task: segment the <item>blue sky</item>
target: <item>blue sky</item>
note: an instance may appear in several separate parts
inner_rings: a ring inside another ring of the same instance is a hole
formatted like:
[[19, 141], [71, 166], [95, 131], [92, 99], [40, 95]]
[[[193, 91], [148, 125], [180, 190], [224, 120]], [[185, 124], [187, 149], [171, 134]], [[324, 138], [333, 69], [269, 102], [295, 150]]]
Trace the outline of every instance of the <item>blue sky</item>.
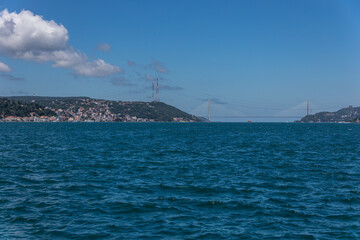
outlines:
[[[0, 2], [0, 11], [6, 10], [15, 19], [21, 19], [20, 11], [27, 10], [29, 19], [34, 22], [21, 28], [19, 44], [11, 38], [0, 40], [0, 63], [4, 64], [0, 78], [0, 95], [81, 96], [118, 100], [151, 101], [151, 81], [159, 77], [161, 100], [188, 112], [200, 115], [207, 115], [206, 99], [211, 98], [211, 115], [216, 116], [301, 116], [305, 114], [305, 101], [310, 99], [310, 107], [313, 113], [324, 110], [331, 111], [350, 105], [359, 106], [360, 98], [358, 91], [360, 87], [360, 2], [342, 0], [286, 1], [199, 1], [139, 1], [86, 1], [10, 0]], [[48, 25], [50, 20], [54, 22], [53, 28], [60, 33], [49, 37], [39, 30]], [[30, 42], [27, 35], [39, 31], [40, 38]], [[254, 121], [281, 121], [294, 119], [279, 119], [253, 118]], [[217, 120], [244, 121], [249, 119], [224, 119]], [[61, 53], [61, 58], [54, 52]]]

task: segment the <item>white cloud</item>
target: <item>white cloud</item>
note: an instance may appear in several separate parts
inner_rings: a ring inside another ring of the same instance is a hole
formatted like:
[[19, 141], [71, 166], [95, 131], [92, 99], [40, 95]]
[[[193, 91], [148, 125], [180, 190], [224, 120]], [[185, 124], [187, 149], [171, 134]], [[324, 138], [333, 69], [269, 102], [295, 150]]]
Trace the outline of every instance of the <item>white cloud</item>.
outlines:
[[23, 10], [19, 13], [13, 12], [9, 13], [7, 9], [0, 12], [0, 54], [15, 58], [41, 62], [45, 62], [49, 61], [54, 63], [52, 67], [72, 68], [75, 74], [86, 76], [104, 77], [122, 71], [119, 67], [106, 63], [102, 59], [97, 59], [90, 63], [87, 55], [73, 49], [68, 43], [69, 38], [67, 29], [62, 25], [57, 23], [52, 20], [50, 21], [44, 20], [42, 16], [36, 15], [29, 11]]
[[1, 62], [0, 63], [0, 72], [10, 72], [11, 70], [11, 68], [7, 65]]
[[[77, 52], [71, 48], [64, 51], [52, 51], [49, 57], [54, 62], [53, 66], [56, 67], [61, 67], [66, 68], [79, 65], [79, 64], [83, 64], [87, 62], [88, 61], [88, 57], [84, 54], [80, 52]], [[45, 57], [47, 56], [45, 53]]]
[[92, 62], [87, 62], [80, 64], [76, 65], [73, 69], [76, 74], [85, 76], [89, 76], [102, 77], [116, 73], [121, 71], [123, 70], [119, 67], [109, 64], [105, 62], [101, 59], [97, 59]]
[[23, 10], [18, 14], [15, 12], [9, 13], [7, 8], [0, 13], [0, 45], [2, 50], [9, 53], [18, 54], [29, 52], [38, 52], [60, 50], [64, 50], [67, 48], [68, 36], [68, 31], [63, 25], [59, 25], [53, 21], [45, 21], [41, 16], [32, 14], [32, 12]]
[[105, 51], [103, 52], [108, 52], [111, 48], [111, 46], [110, 45], [106, 43], [101, 43], [103, 44], [99, 44], [96, 49], [96, 50]]

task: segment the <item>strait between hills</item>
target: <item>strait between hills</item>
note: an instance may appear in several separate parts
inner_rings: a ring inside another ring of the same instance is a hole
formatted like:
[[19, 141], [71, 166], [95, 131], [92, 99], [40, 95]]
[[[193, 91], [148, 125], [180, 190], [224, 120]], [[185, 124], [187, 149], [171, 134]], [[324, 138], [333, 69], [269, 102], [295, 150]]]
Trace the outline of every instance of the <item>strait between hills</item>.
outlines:
[[94, 99], [87, 97], [56, 97], [22, 96], [0, 98], [0, 117], [2, 121], [13, 122], [201, 122], [200, 118], [189, 114], [177, 108], [161, 102], [146, 102], [124, 101], [115, 101], [99, 99]]
[[[207, 119], [189, 114], [175, 107], [162, 102], [120, 101], [116, 101], [100, 99], [95, 99], [88, 97], [52, 97], [30, 96], [13, 96], [11, 97], [0, 97], [0, 121], [9, 122], [202, 122], [207, 121]], [[295, 122], [309, 123], [314, 122], [330, 123], [345, 122], [360, 122], [360, 107], [349, 106], [334, 112], [321, 112], [307, 115]]]

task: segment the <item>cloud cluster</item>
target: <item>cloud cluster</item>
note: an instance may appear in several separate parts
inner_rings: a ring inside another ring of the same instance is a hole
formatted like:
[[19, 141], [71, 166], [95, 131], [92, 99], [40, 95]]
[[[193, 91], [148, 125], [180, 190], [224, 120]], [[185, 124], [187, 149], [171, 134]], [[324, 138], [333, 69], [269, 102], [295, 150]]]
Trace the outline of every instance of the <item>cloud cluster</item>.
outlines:
[[20, 81], [24, 80], [24, 78], [16, 77], [8, 73], [11, 71], [11, 68], [7, 65], [1, 62], [0, 63], [0, 77], [11, 81]]
[[128, 66], [131, 67], [136, 67], [145, 70], [152, 70], [159, 74], [168, 73], [169, 71], [162, 62], [160, 62], [154, 59], [152, 62], [146, 65], [142, 65], [134, 62], [135, 61], [128, 60]]
[[154, 69], [156, 72], [161, 73], [168, 73], [168, 69], [164, 66], [164, 64], [156, 60], [153, 60], [149, 65], [149, 67]]
[[146, 74], [145, 77], [145, 79], [150, 81], [154, 81], [157, 79], [149, 74]]
[[[164, 64], [156, 60], [154, 60], [150, 63], [146, 65], [139, 64], [133, 61], [129, 60], [128, 61], [128, 66], [137, 69], [137, 75], [139, 75], [141, 80], [145, 80], [145, 81], [154, 83], [158, 80], [157, 79], [161, 82], [164, 80], [163, 74], [167, 74], [169, 71], [165, 66]], [[183, 88], [178, 86], [172, 86], [163, 84], [163, 83], [159, 83], [159, 89], [165, 91], [178, 91], [183, 90]], [[148, 87], [143, 88], [147, 90], [152, 89], [152, 87], [148, 86], [146, 86]], [[149, 73], [149, 69], [150, 71], [152, 73]]]
[[217, 98], [212, 98], [209, 100], [213, 103], [221, 105], [227, 105], [228, 103]]
[[183, 88], [178, 86], [172, 86], [160, 84], [159, 87], [161, 90], [170, 91], [178, 91], [183, 90]]
[[10, 74], [6, 73], [5, 74], [4, 72], [0, 74], [1, 77], [11, 81], [22, 81], [26, 79], [20, 77], [16, 77]]
[[0, 72], [7, 72], [11, 71], [10, 67], [7, 65], [1, 62], [0, 63]]
[[13, 58], [22, 59], [39, 62], [53, 62], [53, 67], [71, 68], [76, 75], [87, 76], [102, 77], [123, 71], [120, 67], [109, 64], [100, 59], [90, 61], [86, 54], [77, 51], [71, 47], [68, 43], [69, 38], [67, 29], [62, 25], [52, 21], [43, 20], [42, 16], [35, 15], [30, 11], [23, 10], [19, 13], [13, 12], [9, 13], [7, 9], [0, 12], [0, 54], [8, 56]]
[[212, 98], [208, 99], [202, 98], [198, 98], [198, 100], [205, 102], [207, 102], [209, 99], [211, 103], [221, 105], [227, 105], [230, 103], [221, 100], [217, 98]]
[[128, 60], [128, 66], [132, 67], [132, 66], [136, 65], [136, 63], [130, 60]]
[[116, 77], [118, 78], [113, 78], [111, 81], [112, 84], [116, 86], [124, 86], [122, 87], [129, 86], [133, 86], [133, 84], [128, 81], [129, 80], [123, 77]]
[[119, 68], [107, 63], [100, 59], [98, 59], [91, 62], [85, 62], [74, 66], [73, 68], [74, 72], [78, 75], [88, 76], [103, 77], [114, 74], [120, 71], [123, 71]]

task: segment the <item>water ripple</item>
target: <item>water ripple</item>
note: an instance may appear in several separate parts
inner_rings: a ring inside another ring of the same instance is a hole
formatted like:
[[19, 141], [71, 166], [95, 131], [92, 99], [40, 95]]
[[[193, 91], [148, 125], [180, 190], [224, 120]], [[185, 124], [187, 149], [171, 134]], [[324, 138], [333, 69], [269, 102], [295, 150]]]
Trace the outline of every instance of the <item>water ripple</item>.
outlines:
[[0, 236], [4, 239], [253, 239], [360, 239], [360, 144], [358, 140], [360, 125], [352, 124], [349, 131], [349, 125], [339, 124], [219, 124], [183, 124], [69, 123], [0, 123]]

